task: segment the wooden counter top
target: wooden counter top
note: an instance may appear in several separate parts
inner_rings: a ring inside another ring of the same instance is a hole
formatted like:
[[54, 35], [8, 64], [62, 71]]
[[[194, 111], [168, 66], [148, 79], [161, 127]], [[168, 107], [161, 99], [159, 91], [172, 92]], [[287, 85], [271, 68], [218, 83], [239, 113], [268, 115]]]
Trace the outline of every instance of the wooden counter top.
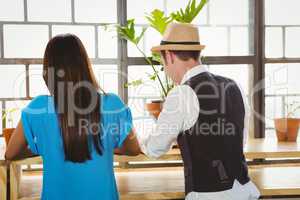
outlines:
[[[267, 139], [250, 139], [245, 147], [245, 155], [247, 159], [253, 159], [274, 158], [300, 158], [300, 142], [296, 143], [297, 142], [277, 142], [276, 138], [272, 139], [265, 138]], [[181, 157], [179, 149], [172, 149], [172, 150], [158, 159], [149, 158], [142, 154], [134, 157], [130, 156], [115, 155], [115, 162], [130, 162], [155, 161], [159, 160], [162, 161], [181, 160]], [[30, 158], [22, 160], [14, 161], [19, 164], [38, 164], [43, 163], [39, 157], [33, 157], [35, 158]], [[4, 158], [5, 148], [3, 143], [0, 147], [0, 164], [4, 162]]]

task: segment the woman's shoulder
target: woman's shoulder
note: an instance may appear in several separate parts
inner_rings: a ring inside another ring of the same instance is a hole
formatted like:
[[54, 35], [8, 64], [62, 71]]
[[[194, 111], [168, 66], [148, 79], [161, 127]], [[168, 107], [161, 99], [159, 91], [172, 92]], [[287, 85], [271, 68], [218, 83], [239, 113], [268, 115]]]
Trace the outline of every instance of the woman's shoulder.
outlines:
[[39, 95], [35, 97], [30, 101], [30, 104], [29, 102], [28, 107], [41, 107], [47, 105], [50, 100], [52, 100], [52, 96], [46, 95]]
[[102, 111], [121, 111], [125, 108], [127, 107], [121, 98], [117, 95], [113, 93], [104, 93], [106, 94], [101, 94], [102, 98], [102, 103], [101, 101], [102, 107]]

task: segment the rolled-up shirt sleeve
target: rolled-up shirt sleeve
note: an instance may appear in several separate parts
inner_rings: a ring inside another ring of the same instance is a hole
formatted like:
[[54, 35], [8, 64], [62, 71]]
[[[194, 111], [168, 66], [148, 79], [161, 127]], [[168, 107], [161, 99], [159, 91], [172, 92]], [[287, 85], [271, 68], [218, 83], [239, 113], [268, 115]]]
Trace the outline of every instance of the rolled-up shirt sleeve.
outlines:
[[197, 120], [199, 112], [199, 103], [197, 97], [195, 93], [190, 86], [185, 85], [181, 85], [174, 88], [168, 95], [164, 103], [162, 111], [159, 116], [157, 121], [156, 126], [153, 131], [144, 138], [138, 137], [140, 144], [142, 150], [147, 156], [157, 158], [168, 152], [176, 140], [179, 133], [190, 128], [194, 125]]

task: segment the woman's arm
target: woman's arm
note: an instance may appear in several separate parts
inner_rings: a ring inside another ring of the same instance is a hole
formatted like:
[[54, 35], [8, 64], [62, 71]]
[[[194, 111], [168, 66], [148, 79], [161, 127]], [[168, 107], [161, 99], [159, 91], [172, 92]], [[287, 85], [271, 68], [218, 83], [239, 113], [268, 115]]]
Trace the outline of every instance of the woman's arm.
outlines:
[[20, 121], [17, 126], [15, 130], [12, 135], [6, 150], [5, 157], [7, 160], [11, 160], [24, 158], [33, 156], [33, 155], [29, 149], [27, 147], [27, 142], [25, 138], [23, 129], [22, 122]]
[[141, 152], [138, 141], [136, 135], [135, 131], [133, 128], [132, 130], [128, 135], [123, 144], [121, 148], [116, 148], [114, 152], [116, 153], [114, 154], [128, 155], [132, 156], [136, 156], [140, 154]]
[[[34, 155], [31, 152], [27, 147], [27, 143], [24, 135], [23, 128], [21, 121], [18, 124], [18, 125], [12, 135], [6, 150], [5, 157], [7, 160], [22, 159], [20, 158], [30, 157]], [[134, 156], [138, 155], [141, 151], [137, 140], [136, 135], [134, 130], [132, 130], [127, 137], [123, 143], [122, 147], [120, 148], [115, 149], [115, 153], [118, 154]]]

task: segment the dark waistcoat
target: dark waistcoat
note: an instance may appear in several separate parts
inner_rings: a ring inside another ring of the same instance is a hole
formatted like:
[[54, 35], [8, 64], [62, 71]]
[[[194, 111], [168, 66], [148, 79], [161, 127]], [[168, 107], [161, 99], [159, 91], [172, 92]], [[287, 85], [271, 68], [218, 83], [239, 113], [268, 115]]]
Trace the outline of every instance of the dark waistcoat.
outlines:
[[215, 75], [208, 72], [204, 72], [191, 78], [185, 84], [190, 86], [195, 92], [199, 100], [200, 110], [197, 122], [189, 129], [179, 134], [177, 140], [180, 149], [184, 164], [185, 184], [185, 191], [187, 195], [190, 191], [199, 192], [214, 192], [227, 190], [232, 188], [235, 179], [239, 181], [242, 185], [249, 181], [248, 170], [243, 151], [243, 135], [245, 111], [244, 104], [241, 92], [239, 88], [235, 82], [227, 78]]

